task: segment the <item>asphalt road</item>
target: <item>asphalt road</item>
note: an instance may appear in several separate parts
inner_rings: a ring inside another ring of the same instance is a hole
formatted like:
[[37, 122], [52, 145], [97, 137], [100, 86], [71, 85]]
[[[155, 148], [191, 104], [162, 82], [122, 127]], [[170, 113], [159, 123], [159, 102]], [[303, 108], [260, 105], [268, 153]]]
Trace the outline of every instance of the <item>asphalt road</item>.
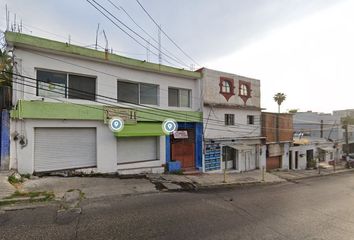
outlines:
[[303, 240], [336, 239], [354, 239], [354, 173], [349, 173], [303, 180], [298, 183], [284, 183], [276, 185], [239, 187], [225, 190], [212, 190], [201, 192], [191, 192], [161, 193], [146, 195], [125, 196], [85, 200], [81, 203], [82, 213], [72, 212], [57, 213], [58, 206], [50, 206], [24, 210], [0, 212], [0, 239], [148, 239], [282, 239], [299, 239]]

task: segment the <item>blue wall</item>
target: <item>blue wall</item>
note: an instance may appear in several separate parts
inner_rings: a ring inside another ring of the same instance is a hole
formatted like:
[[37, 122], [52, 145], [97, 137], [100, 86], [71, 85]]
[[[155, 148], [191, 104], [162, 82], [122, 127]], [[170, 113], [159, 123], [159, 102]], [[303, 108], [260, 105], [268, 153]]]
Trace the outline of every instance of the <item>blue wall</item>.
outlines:
[[1, 127], [0, 134], [0, 166], [5, 167], [3, 166], [6, 162], [7, 165], [9, 162], [10, 140], [10, 124], [9, 111], [5, 110], [2, 110], [1, 114], [0, 118], [1, 116], [0, 129]]

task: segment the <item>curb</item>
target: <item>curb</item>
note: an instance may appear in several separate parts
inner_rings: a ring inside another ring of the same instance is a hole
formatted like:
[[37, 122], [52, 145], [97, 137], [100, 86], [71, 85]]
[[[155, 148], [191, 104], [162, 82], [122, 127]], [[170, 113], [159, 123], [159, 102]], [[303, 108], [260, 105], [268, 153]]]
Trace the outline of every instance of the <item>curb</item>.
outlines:
[[271, 182], [261, 181], [256, 181], [254, 182], [243, 182], [231, 183], [227, 183], [208, 185], [202, 185], [196, 186], [196, 191], [201, 190], [199, 191], [206, 190], [225, 189], [231, 188], [233, 187], [237, 187], [256, 186], [263, 186], [280, 184], [285, 182], [287, 181], [275, 181]]
[[56, 200], [51, 202], [36, 202], [28, 203], [30, 202], [25, 202], [13, 203], [18, 205], [8, 205], [1, 207], [0, 208], [0, 214], [2, 210], [4, 212], [10, 211], [13, 211], [29, 209], [34, 209], [42, 207], [45, 207], [51, 205], [57, 204]]
[[320, 177], [332, 176], [333, 175], [342, 174], [352, 172], [354, 171], [354, 169], [350, 169], [348, 170], [333, 172], [325, 174], [320, 174], [307, 176], [301, 177], [292, 178], [290, 179], [291, 178], [286, 178], [278, 176], [279, 175], [273, 174], [280, 178], [285, 180], [289, 182], [293, 182], [299, 180], [315, 178]]

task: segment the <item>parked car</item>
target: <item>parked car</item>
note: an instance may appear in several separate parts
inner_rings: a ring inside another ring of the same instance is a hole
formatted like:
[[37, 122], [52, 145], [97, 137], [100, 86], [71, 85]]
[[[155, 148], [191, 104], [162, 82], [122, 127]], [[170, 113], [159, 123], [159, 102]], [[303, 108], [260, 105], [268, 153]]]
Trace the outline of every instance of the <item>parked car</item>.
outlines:
[[348, 156], [349, 158], [347, 159], [346, 166], [348, 168], [354, 168], [354, 155], [350, 155]]

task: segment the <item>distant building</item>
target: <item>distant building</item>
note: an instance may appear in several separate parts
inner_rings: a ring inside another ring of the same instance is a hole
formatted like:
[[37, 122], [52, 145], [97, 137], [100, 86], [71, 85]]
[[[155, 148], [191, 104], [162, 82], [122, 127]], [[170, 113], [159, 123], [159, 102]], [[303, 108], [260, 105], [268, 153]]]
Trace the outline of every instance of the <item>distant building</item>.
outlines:
[[330, 162], [334, 160], [339, 160], [342, 153], [343, 135], [343, 131], [341, 121], [339, 117], [331, 114], [308, 111], [309, 112], [298, 112], [293, 115], [294, 131], [294, 145], [291, 149], [295, 157], [300, 163], [297, 167], [291, 166], [295, 169], [300, 169], [313, 166], [318, 159], [321, 162]]
[[[333, 111], [333, 115], [337, 117], [338, 118], [340, 118], [343, 129], [342, 131], [343, 133], [343, 137], [342, 135], [343, 141], [343, 150], [346, 154], [348, 148], [348, 152], [349, 153], [354, 153], [354, 109], [349, 109], [345, 110], [339, 110]], [[345, 121], [348, 117], [348, 137], [346, 135], [345, 126]], [[347, 146], [346, 142], [347, 138], [348, 138], [348, 147]]]
[[293, 115], [293, 125], [295, 134], [304, 136], [309, 137], [313, 139], [325, 139], [333, 141], [341, 141], [343, 138], [340, 117], [330, 114], [324, 113], [320, 113], [308, 111], [309, 112], [298, 112]]

